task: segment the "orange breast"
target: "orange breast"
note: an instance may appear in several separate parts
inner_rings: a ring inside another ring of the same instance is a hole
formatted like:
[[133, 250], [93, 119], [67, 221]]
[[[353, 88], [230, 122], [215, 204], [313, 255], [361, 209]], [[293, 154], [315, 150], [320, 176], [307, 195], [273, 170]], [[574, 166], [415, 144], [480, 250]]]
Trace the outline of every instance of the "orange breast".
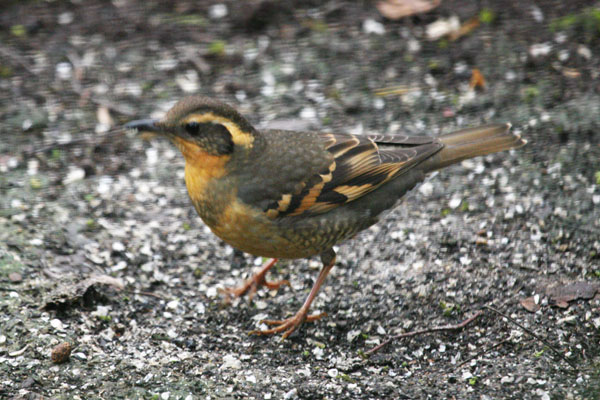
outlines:
[[185, 180], [189, 195], [198, 213], [203, 220], [217, 236], [232, 246], [245, 252], [258, 256], [280, 258], [303, 258], [313, 254], [310, 250], [285, 238], [280, 226], [267, 217], [262, 211], [242, 203], [237, 197], [237, 191], [231, 180], [219, 179], [225, 177], [227, 157], [217, 157], [206, 155], [191, 157], [189, 149], [182, 150], [186, 159], [185, 174]]

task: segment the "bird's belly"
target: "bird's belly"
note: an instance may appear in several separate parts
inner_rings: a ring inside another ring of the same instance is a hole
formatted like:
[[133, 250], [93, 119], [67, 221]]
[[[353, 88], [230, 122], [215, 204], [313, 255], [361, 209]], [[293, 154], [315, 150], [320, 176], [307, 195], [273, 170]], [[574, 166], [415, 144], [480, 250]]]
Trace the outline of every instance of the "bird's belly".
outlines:
[[277, 258], [303, 258], [318, 254], [323, 250], [306, 245], [289, 237], [280, 225], [269, 219], [262, 213], [242, 203], [236, 201], [226, 206], [218, 219], [204, 218], [200, 209], [196, 207], [200, 215], [215, 235], [237, 249], [257, 256]]

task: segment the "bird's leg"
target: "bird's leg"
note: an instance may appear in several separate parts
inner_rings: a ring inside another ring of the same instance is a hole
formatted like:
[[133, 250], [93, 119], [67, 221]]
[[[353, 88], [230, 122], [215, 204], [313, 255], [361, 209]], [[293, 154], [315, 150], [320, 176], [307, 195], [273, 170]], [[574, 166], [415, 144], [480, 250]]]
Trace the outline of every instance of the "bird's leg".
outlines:
[[250, 299], [251, 301], [259, 286], [265, 286], [270, 289], [277, 289], [283, 285], [290, 285], [289, 281], [285, 280], [270, 282], [266, 280], [266, 273], [274, 266], [278, 259], [274, 258], [266, 262], [257, 273], [247, 280], [239, 287], [221, 289], [228, 300], [232, 297], [239, 297], [248, 292], [249, 301]]
[[320, 288], [324, 282], [327, 276], [335, 263], [336, 255], [333, 248], [321, 254], [321, 258], [323, 266], [307, 298], [302, 306], [293, 317], [282, 320], [262, 320], [266, 325], [277, 325], [273, 328], [265, 330], [254, 330], [248, 334], [267, 335], [283, 332], [282, 339], [285, 339], [299, 327], [304, 322], [311, 322], [317, 320], [326, 315], [326, 313], [307, 315], [309, 309]]

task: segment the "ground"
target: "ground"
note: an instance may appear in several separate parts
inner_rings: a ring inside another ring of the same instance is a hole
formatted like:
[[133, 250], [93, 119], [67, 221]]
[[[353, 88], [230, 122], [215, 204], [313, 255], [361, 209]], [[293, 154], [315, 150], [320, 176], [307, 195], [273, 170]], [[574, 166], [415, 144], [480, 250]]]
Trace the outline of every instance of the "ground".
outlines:
[[[595, 295], [600, 284], [600, 57], [600, 10], [583, 1], [445, 1], [428, 13], [393, 20], [383, 17], [372, 2], [298, 0], [290, 2], [223, 2], [61, 1], [5, 1], [0, 16], [0, 398], [217, 398], [494, 399], [600, 399], [600, 300]], [[258, 127], [380, 133], [436, 134], [487, 122], [510, 122], [529, 142], [525, 148], [468, 161], [432, 176], [376, 225], [339, 246], [337, 263], [312, 308], [329, 313], [323, 320], [308, 324], [287, 340], [246, 335], [265, 318], [292, 316], [308, 293], [320, 266], [318, 259], [283, 261], [271, 273], [272, 279], [289, 279], [292, 287], [259, 292], [251, 303], [245, 297], [226, 305], [218, 289], [240, 283], [263, 260], [238, 253], [210, 233], [189, 204], [182, 176], [183, 159], [168, 142], [142, 140], [118, 128], [131, 119], [162, 115], [179, 97], [198, 92], [230, 103]], [[370, 355], [367, 351], [395, 334], [460, 322], [480, 311], [482, 315], [462, 330], [422, 334], [392, 342]], [[54, 347], [66, 341], [74, 347], [66, 363], [50, 355]], [[455, 16], [462, 28], [437, 38], [434, 27], [449, 25]], [[474, 79], [476, 68], [486, 82]]]

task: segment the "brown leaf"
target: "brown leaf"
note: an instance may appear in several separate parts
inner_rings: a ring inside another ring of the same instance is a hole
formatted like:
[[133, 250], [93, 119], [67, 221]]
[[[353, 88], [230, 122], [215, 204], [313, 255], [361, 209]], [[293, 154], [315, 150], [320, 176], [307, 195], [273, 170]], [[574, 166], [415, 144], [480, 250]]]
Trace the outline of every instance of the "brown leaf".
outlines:
[[96, 116], [99, 123], [104, 125], [110, 128], [114, 125], [114, 120], [113, 120], [111, 115], [110, 114], [110, 110], [105, 106], [99, 106], [97, 109]]
[[480, 21], [478, 16], [471, 18], [461, 25], [459, 29], [449, 34], [449, 38], [452, 42], [468, 34], [480, 25]]
[[581, 299], [586, 300], [592, 299], [598, 292], [600, 288], [600, 284], [596, 283], [590, 283], [581, 281], [563, 285], [559, 285], [547, 288], [546, 292], [552, 302], [557, 306], [561, 308], [567, 308], [570, 302], [572, 301]]
[[486, 82], [483, 75], [479, 69], [475, 68], [472, 71], [472, 75], [469, 86], [474, 89], [478, 88], [482, 89], [485, 88]]
[[536, 303], [534, 297], [529, 297], [521, 300], [520, 299], [520, 304], [528, 311], [533, 313], [540, 309], [540, 305]]
[[75, 307], [82, 307], [86, 308], [90, 307], [98, 301], [104, 298], [103, 291], [99, 288], [108, 286], [120, 290], [124, 289], [124, 283], [120, 279], [111, 277], [107, 275], [95, 275], [76, 283], [69, 281], [60, 282], [58, 288], [51, 294], [49, 299], [44, 304], [43, 309], [48, 310], [63, 310]]
[[376, 3], [376, 6], [380, 13], [385, 17], [392, 20], [396, 20], [406, 16], [427, 12], [437, 7], [441, 4], [441, 0], [387, 0]]

